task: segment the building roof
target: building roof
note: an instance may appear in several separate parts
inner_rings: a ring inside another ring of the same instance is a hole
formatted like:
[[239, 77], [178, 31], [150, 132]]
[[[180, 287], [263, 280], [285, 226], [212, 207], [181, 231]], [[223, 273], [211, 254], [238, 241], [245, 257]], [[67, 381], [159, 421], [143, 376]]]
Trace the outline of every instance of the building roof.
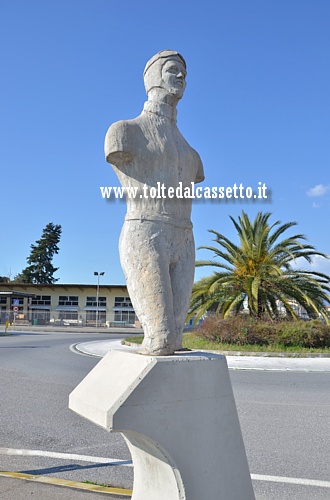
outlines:
[[2, 291], [0, 289], [0, 295], [3, 296], [9, 296], [13, 295], [23, 297], [33, 297], [37, 294], [22, 292], [20, 292], [12, 290]]
[[[88, 288], [96, 288], [98, 284], [81, 284], [77, 283], [65, 284], [61, 283], [49, 284], [25, 283], [16, 283], [11, 282], [7, 283], [0, 283], [0, 289], [8, 289], [23, 288], [47, 287], [56, 289], [58, 287], [71, 288], [69, 287]], [[99, 288], [126, 288], [126, 284], [119, 285], [109, 284], [99, 284]]]

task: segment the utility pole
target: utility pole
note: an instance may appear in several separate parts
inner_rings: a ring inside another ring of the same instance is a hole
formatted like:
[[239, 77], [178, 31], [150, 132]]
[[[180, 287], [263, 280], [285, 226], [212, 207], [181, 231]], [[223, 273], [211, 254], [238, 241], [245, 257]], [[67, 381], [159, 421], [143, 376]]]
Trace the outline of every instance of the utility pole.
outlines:
[[100, 277], [102, 276], [106, 273], [104, 272], [94, 272], [94, 275], [98, 277], [97, 282], [97, 287], [96, 304], [96, 329], [98, 326], [98, 321], [99, 303], [99, 295]]

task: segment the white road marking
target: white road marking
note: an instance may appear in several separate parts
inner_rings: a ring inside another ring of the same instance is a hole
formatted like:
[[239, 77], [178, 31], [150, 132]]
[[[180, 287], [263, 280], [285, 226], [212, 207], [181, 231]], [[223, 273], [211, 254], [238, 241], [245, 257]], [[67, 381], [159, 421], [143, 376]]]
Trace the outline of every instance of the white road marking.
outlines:
[[[68, 460], [72, 460], [95, 463], [110, 464], [121, 466], [126, 466], [130, 467], [133, 465], [131, 460], [126, 460], [102, 457], [90, 456], [83, 455], [37, 450], [18, 449], [6, 448], [0, 448], [0, 455], [15, 456], [33, 456], [44, 457]], [[253, 474], [251, 474], [251, 480], [260, 481], [281, 483], [292, 484], [315, 487], [330, 488], [330, 481], [326, 481], [298, 478]]]
[[314, 480], [310, 479], [294, 478], [278, 476], [271, 476], [265, 475], [251, 474], [252, 481], [253, 480], [282, 483], [293, 484], [307, 486], [317, 487], [330, 488], [330, 482], [326, 481]]
[[38, 450], [14, 449], [8, 448], [0, 448], [0, 455], [15, 456], [33, 456], [54, 458], [68, 460], [74, 460], [95, 463], [110, 464], [114, 464], [122, 466], [132, 466], [132, 460], [127, 460], [117, 459], [101, 457], [89, 456], [74, 454], [55, 452], [46, 451]]

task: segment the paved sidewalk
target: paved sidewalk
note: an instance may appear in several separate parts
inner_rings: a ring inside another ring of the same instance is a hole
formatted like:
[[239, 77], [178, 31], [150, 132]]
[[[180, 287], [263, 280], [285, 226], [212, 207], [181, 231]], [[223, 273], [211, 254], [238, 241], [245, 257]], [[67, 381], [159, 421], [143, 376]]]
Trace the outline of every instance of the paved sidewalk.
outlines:
[[[287, 357], [281, 353], [279, 356], [273, 357], [258, 355], [254, 356], [234, 355], [229, 355], [226, 353], [227, 364], [230, 369], [251, 370], [284, 371], [326, 372], [330, 372], [330, 358], [322, 357]], [[123, 350], [129, 352], [137, 352], [138, 348], [131, 346], [123, 346], [120, 340], [103, 340], [101, 341], [95, 341], [77, 344], [75, 347], [81, 353], [98, 357], [103, 357], [111, 350]]]

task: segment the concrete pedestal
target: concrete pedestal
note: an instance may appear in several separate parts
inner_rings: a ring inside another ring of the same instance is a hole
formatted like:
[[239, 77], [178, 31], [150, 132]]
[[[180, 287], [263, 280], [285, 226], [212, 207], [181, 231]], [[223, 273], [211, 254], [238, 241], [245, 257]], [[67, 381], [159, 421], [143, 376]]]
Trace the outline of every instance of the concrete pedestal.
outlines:
[[119, 351], [112, 351], [103, 358], [70, 395], [69, 408], [109, 431], [122, 433], [131, 452], [134, 468], [133, 500], [255, 500], [237, 413], [225, 357], [206, 353], [192, 352], [165, 357], [146, 356]]

